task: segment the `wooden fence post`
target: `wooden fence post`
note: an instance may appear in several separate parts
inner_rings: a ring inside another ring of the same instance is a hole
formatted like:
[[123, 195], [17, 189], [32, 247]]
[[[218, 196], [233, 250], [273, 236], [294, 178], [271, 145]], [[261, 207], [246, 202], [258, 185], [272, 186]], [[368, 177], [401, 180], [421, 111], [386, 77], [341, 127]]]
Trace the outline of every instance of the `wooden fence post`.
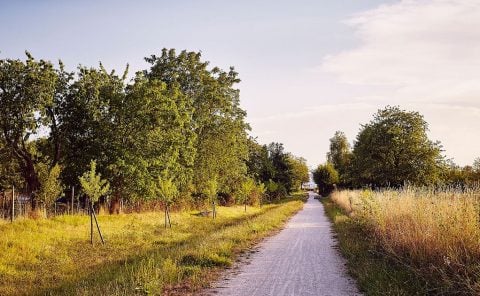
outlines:
[[91, 226], [90, 229], [91, 230], [90, 235], [91, 243], [93, 246], [93, 206], [90, 201], [90, 200], [88, 201], [90, 205], [89, 209], [90, 217], [90, 223], [91, 221], [90, 226]]
[[14, 221], [15, 207], [15, 203], [14, 205], [15, 199], [15, 188], [16, 187], [12, 186], [12, 206], [11, 221], [12, 222]]
[[[93, 205], [91, 205], [91, 209], [93, 216], [95, 220], [96, 225], [99, 235], [101, 239], [102, 244], [105, 244], [103, 236], [100, 229], [98, 221], [96, 217], [95, 211], [94, 210]], [[93, 229], [92, 230], [93, 232]]]
[[74, 213], [74, 186], [72, 186], [71, 189], [72, 189], [71, 198], [71, 215], [75, 214]]

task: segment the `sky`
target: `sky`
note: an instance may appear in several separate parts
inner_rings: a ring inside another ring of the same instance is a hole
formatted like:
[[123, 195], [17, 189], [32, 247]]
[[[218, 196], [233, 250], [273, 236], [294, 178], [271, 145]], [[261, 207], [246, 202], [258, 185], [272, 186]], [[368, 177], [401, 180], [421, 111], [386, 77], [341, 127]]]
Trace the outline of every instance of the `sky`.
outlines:
[[96, 66], [100, 60], [107, 69], [123, 70], [126, 64], [130, 64], [131, 73], [148, 67], [142, 57], [160, 53], [163, 47], [201, 51], [205, 60], [224, 69], [234, 65], [242, 80], [239, 86], [242, 106], [247, 112], [247, 120], [252, 128], [251, 135], [257, 137], [258, 143], [281, 142], [293, 154], [304, 157], [311, 168], [325, 161], [330, 139], [337, 130], [344, 131], [352, 144], [361, 126], [371, 120], [374, 113], [388, 105], [397, 105], [406, 110], [420, 112], [429, 124], [429, 137], [442, 143], [446, 156], [460, 165], [470, 165], [480, 153], [480, 0], [414, 0], [396, 1], [366, 0], [228, 1], [224, 0], [134, 1], [53, 1], [8, 1], [0, 0], [0, 58], [25, 58], [24, 51], [28, 49], [35, 57], [56, 61], [60, 58], [71, 70], [79, 65]]

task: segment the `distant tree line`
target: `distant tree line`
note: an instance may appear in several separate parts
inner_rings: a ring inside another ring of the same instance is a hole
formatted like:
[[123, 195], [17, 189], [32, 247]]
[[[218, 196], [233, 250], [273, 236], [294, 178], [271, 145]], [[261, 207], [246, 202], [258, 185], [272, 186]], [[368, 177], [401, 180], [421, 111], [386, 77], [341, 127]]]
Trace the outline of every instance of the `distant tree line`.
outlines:
[[182, 51], [178, 55], [174, 49], [163, 49], [161, 55], [144, 58], [151, 66], [134, 74], [134, 79], [128, 80], [128, 65], [122, 74], [106, 70], [101, 63], [97, 69], [80, 66], [76, 72], [67, 71], [61, 60], [57, 67], [47, 60], [37, 60], [27, 52], [27, 60], [11, 59], [0, 59], [0, 191], [14, 185], [31, 194], [33, 208], [39, 202], [50, 205], [62, 192], [67, 192], [72, 187], [81, 188], [80, 177], [90, 170], [93, 160], [96, 170], [109, 184], [108, 194], [113, 201], [141, 201], [159, 199], [166, 192], [175, 192], [174, 202], [203, 203], [211, 196], [245, 201], [245, 196], [266, 196], [270, 198], [280, 197], [299, 187], [301, 183], [308, 180], [308, 170], [304, 160], [285, 152], [281, 144], [260, 145], [248, 136], [249, 126], [245, 121], [246, 113], [240, 106], [238, 84], [240, 80], [233, 67], [225, 71], [202, 60], [201, 53]]
[[327, 154], [327, 163], [319, 166], [314, 172], [314, 179], [325, 196], [336, 186], [348, 188], [370, 187], [374, 188], [389, 187], [400, 187], [408, 184], [418, 186], [452, 186], [459, 187], [472, 186], [480, 182], [480, 158], [476, 159], [472, 166], [459, 167], [442, 155], [442, 147], [440, 143], [432, 141], [427, 137], [428, 124], [418, 112], [405, 111], [396, 106], [388, 106], [375, 114], [373, 120], [362, 126], [355, 140], [352, 148], [343, 132], [337, 131], [330, 141], [330, 148]]

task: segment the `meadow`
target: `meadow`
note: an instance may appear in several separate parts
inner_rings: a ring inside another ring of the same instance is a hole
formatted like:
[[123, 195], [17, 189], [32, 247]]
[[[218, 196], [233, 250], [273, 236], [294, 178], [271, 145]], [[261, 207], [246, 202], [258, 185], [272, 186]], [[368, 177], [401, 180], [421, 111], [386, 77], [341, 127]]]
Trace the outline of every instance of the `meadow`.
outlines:
[[162, 294], [175, 295], [192, 293], [208, 285], [222, 269], [231, 266], [238, 254], [282, 226], [288, 218], [303, 207], [303, 194], [279, 203], [247, 208], [246, 213], [243, 206], [219, 207], [217, 219], [197, 215], [198, 211], [171, 213], [172, 228], [164, 228], [164, 213], [158, 212], [111, 215], [99, 215], [99, 222], [107, 243], [103, 246], [97, 236], [94, 245], [89, 244], [89, 216], [60, 216], [50, 219], [23, 219], [10, 223], [3, 221], [0, 225], [0, 295], [131, 295]]
[[325, 202], [327, 212], [334, 222], [342, 251], [349, 261], [350, 272], [356, 276], [361, 287], [369, 295], [480, 295], [480, 191], [476, 189], [467, 190], [446, 189], [442, 190], [407, 188], [400, 190], [383, 190], [379, 191], [363, 190], [345, 190], [333, 192]]

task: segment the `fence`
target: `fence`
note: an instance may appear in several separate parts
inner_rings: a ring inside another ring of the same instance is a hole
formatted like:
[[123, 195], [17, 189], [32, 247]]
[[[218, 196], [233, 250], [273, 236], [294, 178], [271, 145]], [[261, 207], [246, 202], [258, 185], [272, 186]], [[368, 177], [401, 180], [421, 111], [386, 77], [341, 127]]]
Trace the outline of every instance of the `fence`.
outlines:
[[16, 192], [14, 188], [6, 191], [0, 192], [0, 217], [4, 219], [14, 220], [16, 217], [25, 216], [30, 211], [31, 207], [30, 198], [27, 194], [20, 192]]
[[[30, 195], [24, 192], [20, 192], [15, 188], [0, 191], [0, 219], [3, 219], [12, 221], [20, 217], [28, 217], [32, 212], [32, 201]], [[63, 196], [56, 200], [54, 204], [48, 207], [48, 216], [67, 215], [88, 215], [88, 199], [83, 195], [76, 194], [73, 188], [66, 191]], [[121, 213], [138, 212], [146, 210], [157, 210], [163, 206], [162, 202], [143, 202], [138, 201], [125, 203], [121, 198], [114, 201], [108, 197], [104, 197], [95, 206], [96, 212], [100, 212]], [[46, 208], [42, 201], [36, 201], [36, 208], [41, 209], [40, 214]], [[34, 215], [38, 215], [37, 211]]]

